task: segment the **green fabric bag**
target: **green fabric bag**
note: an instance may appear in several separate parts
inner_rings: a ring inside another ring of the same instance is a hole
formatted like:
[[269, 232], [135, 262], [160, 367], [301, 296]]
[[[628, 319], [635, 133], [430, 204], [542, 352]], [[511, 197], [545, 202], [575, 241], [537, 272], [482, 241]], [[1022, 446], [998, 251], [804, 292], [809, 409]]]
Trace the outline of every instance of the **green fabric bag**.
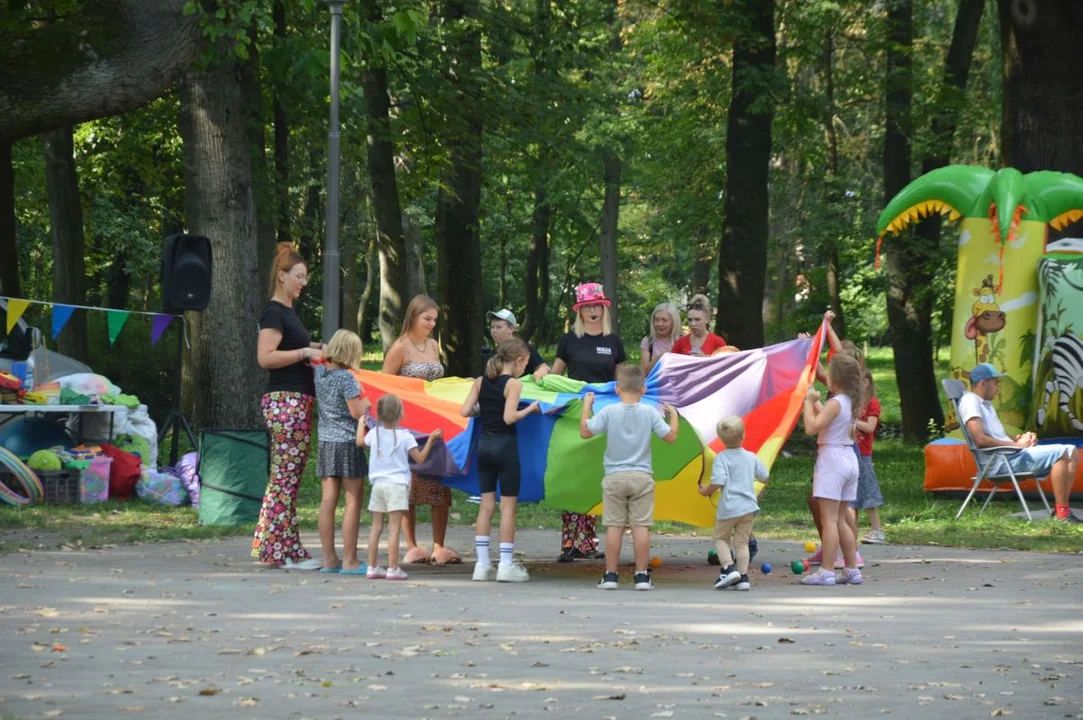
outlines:
[[201, 525], [242, 525], [256, 523], [269, 477], [269, 438], [266, 430], [204, 430], [200, 432], [198, 473], [200, 480], [199, 518]]

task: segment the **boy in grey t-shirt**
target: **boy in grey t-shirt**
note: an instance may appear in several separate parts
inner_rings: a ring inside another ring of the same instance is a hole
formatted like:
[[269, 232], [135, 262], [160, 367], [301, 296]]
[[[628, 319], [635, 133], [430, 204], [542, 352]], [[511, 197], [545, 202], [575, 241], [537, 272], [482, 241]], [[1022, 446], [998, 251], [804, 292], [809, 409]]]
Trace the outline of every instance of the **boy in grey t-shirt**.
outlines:
[[731, 545], [735, 560], [722, 569], [714, 586], [717, 590], [734, 587], [738, 590], [749, 590], [748, 568], [750, 560], [749, 542], [755, 518], [759, 514], [758, 497], [753, 486], [756, 480], [766, 483], [768, 479], [768, 469], [757, 456], [742, 447], [745, 431], [742, 419], [737, 416], [726, 416], [718, 424], [716, 430], [725, 447], [714, 460], [710, 485], [700, 487], [700, 494], [708, 497], [718, 490], [722, 491], [718, 502], [714, 535], [716, 552], [723, 563], [731, 558]]
[[672, 444], [677, 438], [679, 417], [671, 405], [663, 406], [669, 424], [655, 409], [639, 403], [645, 392], [643, 370], [637, 366], [625, 365], [617, 373], [617, 392], [621, 402], [609, 405], [592, 417], [594, 394], [589, 392], [584, 398], [580, 426], [581, 437], [585, 439], [604, 433], [608, 438], [604, 457], [603, 500], [603, 521], [606, 525], [606, 571], [599, 585], [600, 589], [618, 589], [618, 566], [624, 528], [631, 527], [636, 569], [634, 579], [636, 590], [651, 590], [653, 586], [648, 570], [650, 545], [649, 529], [653, 522], [654, 494], [651, 448], [651, 433]]

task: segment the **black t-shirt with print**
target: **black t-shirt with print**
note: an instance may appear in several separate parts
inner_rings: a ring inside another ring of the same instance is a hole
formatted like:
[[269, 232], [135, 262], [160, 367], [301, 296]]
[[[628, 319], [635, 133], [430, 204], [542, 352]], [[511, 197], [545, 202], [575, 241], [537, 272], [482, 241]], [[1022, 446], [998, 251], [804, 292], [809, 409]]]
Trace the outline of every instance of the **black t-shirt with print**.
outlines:
[[[282, 332], [282, 338], [276, 350], [293, 351], [310, 346], [311, 337], [293, 308], [272, 300], [265, 307], [259, 321], [259, 329], [274, 329]], [[314, 378], [312, 369], [306, 362], [298, 361], [287, 366], [268, 370], [267, 392], [286, 391], [303, 393], [315, 396]]]
[[569, 332], [560, 339], [555, 357], [563, 360], [567, 366], [567, 376], [572, 379], [593, 383], [603, 383], [615, 380], [616, 365], [626, 361], [626, 355], [621, 338], [615, 334], [603, 335], [595, 335], [585, 334], [579, 338], [573, 332]]

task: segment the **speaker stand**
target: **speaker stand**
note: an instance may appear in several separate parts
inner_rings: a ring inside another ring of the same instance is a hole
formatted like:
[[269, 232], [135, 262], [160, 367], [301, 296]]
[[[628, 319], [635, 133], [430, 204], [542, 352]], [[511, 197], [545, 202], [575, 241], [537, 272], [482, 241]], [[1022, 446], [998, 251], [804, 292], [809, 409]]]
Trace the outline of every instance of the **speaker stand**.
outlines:
[[181, 401], [183, 353], [183, 347], [186, 336], [186, 326], [183, 314], [178, 316], [181, 322], [178, 331], [177, 349], [175, 367], [174, 390], [173, 404], [170, 414], [159, 433], [158, 438], [159, 445], [165, 436], [172, 430], [169, 465], [174, 467], [177, 463], [179, 434], [182, 428], [185, 432], [192, 447], [197, 447], [193, 432], [182, 410]]

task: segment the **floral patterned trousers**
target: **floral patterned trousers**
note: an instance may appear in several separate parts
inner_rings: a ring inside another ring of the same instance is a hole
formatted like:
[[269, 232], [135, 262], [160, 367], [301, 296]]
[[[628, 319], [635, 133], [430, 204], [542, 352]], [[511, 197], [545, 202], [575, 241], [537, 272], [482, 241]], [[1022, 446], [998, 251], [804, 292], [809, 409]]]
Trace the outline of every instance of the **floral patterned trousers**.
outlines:
[[597, 549], [596, 540], [596, 520], [595, 516], [564, 511], [562, 515], [562, 550], [577, 549], [583, 553], [593, 552]]
[[297, 502], [300, 484], [309, 452], [312, 426], [313, 396], [298, 392], [277, 391], [264, 394], [261, 403], [261, 408], [270, 436], [270, 475], [253, 541], [252, 556], [265, 563], [279, 565], [289, 561], [299, 562], [311, 558], [300, 539], [297, 517]]

